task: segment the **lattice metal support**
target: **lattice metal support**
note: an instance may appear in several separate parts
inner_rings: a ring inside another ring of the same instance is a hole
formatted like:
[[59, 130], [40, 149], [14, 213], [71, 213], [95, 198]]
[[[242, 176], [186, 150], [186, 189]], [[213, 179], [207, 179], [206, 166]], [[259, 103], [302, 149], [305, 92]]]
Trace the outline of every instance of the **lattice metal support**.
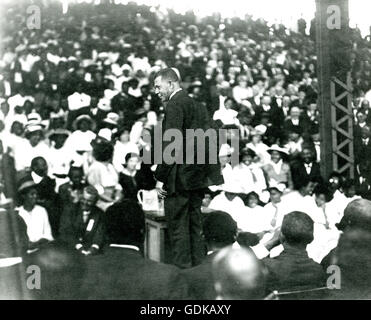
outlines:
[[[348, 40], [349, 30], [349, 12], [348, 0], [316, 0], [316, 42], [318, 75], [319, 93], [318, 102], [320, 113], [321, 157], [321, 170], [324, 177], [328, 178], [333, 171], [337, 171], [350, 178], [354, 178], [354, 154], [353, 131], [353, 116], [351, 102], [351, 98], [352, 86], [350, 72], [351, 68], [350, 63], [350, 56], [349, 52], [350, 44]], [[332, 26], [332, 22], [337, 20], [341, 25]]]
[[353, 179], [354, 177], [354, 155], [353, 132], [353, 114], [351, 102], [352, 100], [351, 94], [352, 86], [350, 73], [347, 74], [347, 83], [342, 82], [338, 78], [334, 77], [331, 80], [330, 86], [331, 94], [331, 112], [332, 134], [333, 169], [333, 170], [341, 173]]

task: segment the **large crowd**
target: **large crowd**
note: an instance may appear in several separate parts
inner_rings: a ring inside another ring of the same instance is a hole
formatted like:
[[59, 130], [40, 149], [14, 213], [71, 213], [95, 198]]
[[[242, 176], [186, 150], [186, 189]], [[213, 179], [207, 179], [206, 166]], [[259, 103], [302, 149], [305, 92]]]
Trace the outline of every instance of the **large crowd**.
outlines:
[[[182, 88], [195, 100], [206, 107], [215, 129], [229, 129], [231, 133], [218, 152], [224, 183], [206, 189], [203, 203], [205, 254], [221, 251], [214, 267], [222, 272], [237, 272], [225, 260], [238, 261], [239, 255], [252, 263], [261, 287], [251, 288], [238, 278], [235, 287], [220, 275], [221, 291], [213, 289], [210, 259], [189, 273], [169, 266], [161, 270], [153, 263], [144, 270], [158, 275], [158, 280], [148, 280], [148, 286], [134, 273], [143, 266], [137, 260], [115, 261], [127, 265], [128, 279], [137, 279], [143, 288], [141, 297], [133, 288], [122, 294], [118, 287], [109, 295], [99, 288], [94, 291], [93, 279], [86, 279], [84, 297], [101, 298], [192, 298], [239, 297], [237, 290], [252, 290], [251, 298], [260, 298], [272, 291], [326, 287], [326, 269], [335, 258], [347, 273], [355, 262], [369, 266], [369, 255], [363, 246], [369, 242], [370, 221], [371, 177], [370, 103], [371, 99], [370, 71], [371, 45], [356, 29], [351, 32], [352, 47], [351, 58], [353, 85], [355, 179], [351, 180], [337, 172], [326, 178], [321, 175], [317, 66], [313, 25], [309, 36], [305, 31], [305, 22], [299, 20], [296, 32], [277, 24], [270, 26], [263, 19], [224, 19], [216, 15], [201, 19], [190, 13], [181, 15], [169, 10], [167, 14], [146, 6], [103, 4], [99, 5], [75, 4], [63, 16], [58, 3], [41, 4], [41, 29], [27, 29], [26, 1], [6, 7], [2, 23], [0, 82], [1, 200], [13, 199], [21, 222], [25, 224], [28, 241], [26, 249], [41, 265], [43, 252], [51, 243], [60, 242], [80, 254], [76, 259], [86, 256], [96, 256], [98, 262], [92, 274], [103, 278], [111, 275], [98, 272], [98, 267], [118, 273], [121, 269], [111, 261], [100, 261], [99, 257], [108, 245], [129, 245], [144, 249], [140, 229], [145, 226], [137, 198], [138, 190], [154, 190], [156, 182], [153, 176], [155, 164], [141, 161], [144, 152], [153, 152], [153, 144], [142, 136], [152, 134], [163, 118], [164, 106], [153, 90], [153, 76], [164, 67], [175, 67], [182, 80]], [[147, 295], [150, 285], [166, 292], [166, 286], [178, 288], [167, 295]], [[350, 272], [351, 284], [365, 288], [365, 284]], [[220, 249], [231, 245], [249, 249], [226, 252]], [[352, 287], [354, 297], [370, 296], [363, 288], [362, 295]], [[230, 160], [237, 151], [239, 158], [237, 165]], [[113, 276], [123, 288], [131, 285]], [[233, 139], [239, 139], [239, 149], [234, 148]], [[63, 255], [65, 249], [58, 247], [53, 249]], [[355, 258], [353, 250], [358, 250], [361, 257]], [[208, 281], [193, 278], [201, 274]], [[360, 274], [368, 268], [357, 266]], [[50, 275], [53, 285], [58, 281]]]

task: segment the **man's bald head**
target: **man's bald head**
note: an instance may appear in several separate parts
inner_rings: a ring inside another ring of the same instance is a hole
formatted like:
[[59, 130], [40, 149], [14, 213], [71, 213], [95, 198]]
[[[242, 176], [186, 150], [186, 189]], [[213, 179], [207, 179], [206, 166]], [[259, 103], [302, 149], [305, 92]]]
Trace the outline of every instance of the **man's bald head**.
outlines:
[[341, 230], [357, 228], [368, 231], [371, 231], [371, 201], [364, 199], [357, 199], [350, 202], [344, 211], [344, 215], [337, 227]]
[[219, 298], [226, 300], [234, 299], [261, 299], [264, 297], [265, 289], [265, 270], [262, 264], [256, 257], [252, 250], [247, 248], [233, 249], [231, 246], [221, 250], [215, 258], [213, 262], [213, 270], [215, 290]]

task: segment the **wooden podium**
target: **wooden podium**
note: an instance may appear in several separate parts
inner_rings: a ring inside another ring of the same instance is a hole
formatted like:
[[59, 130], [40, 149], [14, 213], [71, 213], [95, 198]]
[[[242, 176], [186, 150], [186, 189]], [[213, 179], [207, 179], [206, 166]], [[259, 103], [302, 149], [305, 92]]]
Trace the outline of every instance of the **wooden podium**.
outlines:
[[146, 258], [159, 262], [167, 263], [171, 262], [170, 254], [169, 241], [167, 230], [167, 225], [166, 221], [165, 216], [161, 216], [156, 213], [158, 212], [150, 211], [145, 211], [145, 234], [144, 253]]

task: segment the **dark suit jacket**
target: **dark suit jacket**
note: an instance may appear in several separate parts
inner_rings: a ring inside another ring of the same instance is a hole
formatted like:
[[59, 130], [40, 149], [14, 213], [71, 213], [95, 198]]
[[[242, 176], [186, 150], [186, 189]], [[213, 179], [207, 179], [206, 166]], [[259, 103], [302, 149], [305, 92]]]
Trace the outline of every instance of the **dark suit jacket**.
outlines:
[[215, 300], [216, 296], [216, 293], [214, 288], [214, 284], [212, 272], [212, 261], [215, 256], [218, 252], [214, 252], [207, 256], [203, 262], [199, 265], [195, 267], [188, 269], [184, 269], [182, 272], [186, 278], [188, 284], [189, 290], [189, 294], [191, 299], [200, 300]]
[[301, 250], [294, 248], [286, 248], [277, 258], [267, 258], [263, 259], [263, 262], [267, 268], [269, 273], [267, 280], [267, 289], [270, 291], [276, 290], [281, 291], [301, 290], [299, 289], [325, 287], [327, 277], [325, 272], [320, 265], [309, 258], [306, 250]]
[[294, 128], [299, 128], [302, 133], [304, 133], [305, 132], [307, 127], [306, 126], [306, 122], [301, 119], [299, 119], [299, 121], [298, 125], [294, 125], [291, 119], [290, 118], [286, 120], [285, 120], [283, 125], [283, 129], [284, 129], [286, 134], [287, 134]]
[[[206, 107], [189, 97], [185, 91], [181, 90], [174, 95], [167, 104], [165, 111], [165, 116], [162, 124], [163, 134], [170, 129], [175, 129], [182, 134], [182, 142], [176, 144], [176, 149], [181, 157], [177, 157], [178, 164], [174, 162], [167, 165], [163, 159], [162, 164], [158, 165], [155, 174], [156, 179], [164, 183], [169, 194], [179, 191], [184, 191], [195, 190], [205, 188], [211, 185], [217, 185], [223, 183], [221, 172], [220, 163], [209, 164], [209, 148], [215, 152], [215, 159], [218, 159], [218, 151], [216, 138], [209, 141], [211, 148], [205, 142], [205, 147], [200, 150], [205, 154], [205, 164], [197, 164], [197, 147], [198, 143], [197, 139], [186, 133], [186, 129], [201, 129], [205, 131], [209, 129], [211, 124]], [[170, 144], [174, 147], [174, 142], [169, 142], [163, 141], [163, 149], [162, 158], [167, 148]], [[192, 158], [193, 164], [189, 164], [186, 157], [194, 153]]]
[[371, 156], [371, 138], [369, 138], [368, 144], [364, 145], [361, 137], [357, 136], [354, 140], [354, 148], [355, 160], [356, 164], [359, 164], [363, 162], [366, 163], [366, 162], [370, 162]]
[[88, 221], [84, 224], [83, 217], [83, 212], [79, 204], [72, 204], [64, 208], [61, 220], [59, 234], [60, 232], [60, 239], [72, 246], [81, 243], [86, 251], [94, 244], [102, 248], [105, 237], [103, 220], [104, 216], [104, 212], [97, 207], [93, 207], [91, 210]]
[[[272, 106], [271, 104], [271, 109], [267, 112], [269, 116], [269, 122], [273, 124], [271, 125], [276, 128], [280, 128], [282, 125], [282, 120], [284, 117], [282, 109], [281, 109], [276, 106]], [[261, 105], [260, 105], [255, 108], [255, 114], [253, 119], [253, 123], [255, 126], [260, 124], [262, 115], [265, 111]]]
[[187, 287], [184, 278], [180, 273], [179, 269], [174, 266], [155, 262], [143, 258], [140, 253], [132, 249], [107, 247], [102, 255], [91, 257], [87, 257], [87, 273], [83, 283], [82, 290], [83, 294], [82, 299], [145, 300], [171, 300], [188, 299]]
[[308, 178], [313, 178], [322, 179], [320, 168], [319, 164], [315, 162], [312, 162], [312, 167], [309, 175], [308, 175], [303, 161], [299, 160], [295, 160], [297, 161], [293, 161], [290, 165], [291, 169], [291, 174], [294, 186], [295, 189], [299, 189], [298, 188], [302, 183], [303, 179]]

